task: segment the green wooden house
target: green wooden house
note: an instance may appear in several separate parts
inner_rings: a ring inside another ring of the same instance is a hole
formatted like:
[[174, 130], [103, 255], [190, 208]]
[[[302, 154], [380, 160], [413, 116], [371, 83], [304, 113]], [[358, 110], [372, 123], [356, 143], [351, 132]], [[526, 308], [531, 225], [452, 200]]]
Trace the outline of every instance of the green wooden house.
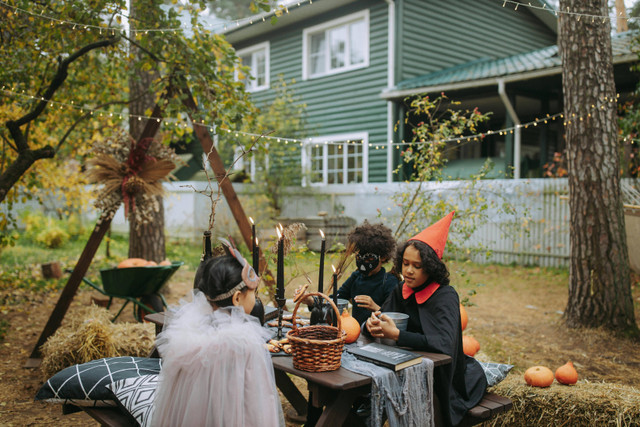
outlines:
[[[400, 146], [407, 131], [404, 127], [405, 98], [423, 93], [439, 95], [443, 91], [450, 99], [463, 102], [460, 108], [476, 108], [493, 114], [486, 130], [502, 129], [562, 111], [561, 70], [556, 46], [557, 18], [550, 5], [543, 0], [527, 1], [517, 8], [500, 0], [315, 0], [291, 3], [273, 26], [268, 17], [239, 23], [226, 31], [225, 35], [253, 76], [246, 85], [257, 105], [268, 105], [274, 98], [273, 84], [281, 76], [286, 81], [295, 81], [292, 88], [307, 106], [307, 119], [313, 136], [304, 141], [300, 154], [301, 167], [306, 172], [304, 184], [314, 185], [391, 183], [403, 178], [393, 171], [399, 163]], [[492, 134], [477, 142], [451, 152], [447, 175], [462, 178], [479, 168], [486, 158], [492, 158], [496, 165], [494, 176], [541, 176], [541, 166], [562, 143], [561, 123], [549, 123], [545, 126], [523, 127], [512, 133]], [[619, 69], [626, 67], [633, 56], [627, 47], [617, 50]], [[627, 72], [623, 79], [630, 88], [632, 77]]]

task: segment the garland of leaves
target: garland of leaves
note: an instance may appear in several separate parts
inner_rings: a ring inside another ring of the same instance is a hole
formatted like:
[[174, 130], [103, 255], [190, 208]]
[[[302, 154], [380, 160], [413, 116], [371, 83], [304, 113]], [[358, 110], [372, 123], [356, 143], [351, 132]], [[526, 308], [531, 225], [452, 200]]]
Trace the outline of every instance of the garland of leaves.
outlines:
[[155, 213], [159, 211], [160, 207], [157, 196], [164, 195], [162, 181], [169, 177], [177, 162], [177, 157], [174, 150], [151, 138], [144, 139], [136, 143], [125, 131], [119, 130], [112, 135], [94, 144], [93, 151], [94, 157], [89, 161], [88, 177], [91, 182], [99, 184], [94, 205], [101, 213], [98, 223], [104, 220], [113, 218], [121, 203], [125, 205], [125, 217], [134, 223], [136, 231], [143, 225], [151, 222]]

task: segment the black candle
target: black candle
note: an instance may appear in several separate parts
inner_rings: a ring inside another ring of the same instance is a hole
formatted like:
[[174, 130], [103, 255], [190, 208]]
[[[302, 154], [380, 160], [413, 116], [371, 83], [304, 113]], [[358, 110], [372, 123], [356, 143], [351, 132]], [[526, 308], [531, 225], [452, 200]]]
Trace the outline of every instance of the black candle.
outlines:
[[338, 288], [337, 290], [338, 283], [337, 272], [333, 264], [332, 267], [334, 271], [332, 276], [333, 296], [333, 300], [337, 307], [338, 298], [337, 296]]
[[318, 282], [318, 292], [322, 293], [323, 291], [323, 278], [324, 270], [325, 248], [326, 243], [325, 239], [325, 236], [322, 230], [319, 230], [322, 239], [321, 243], [320, 258], [319, 277]]
[[259, 267], [259, 242], [257, 236], [254, 240], [253, 245], [253, 267], [256, 273], [256, 274], [260, 274]]
[[252, 245], [252, 254], [253, 268], [259, 275], [259, 255], [258, 257], [259, 250], [258, 241], [256, 235], [256, 227], [253, 219], [249, 216], [249, 220], [251, 224], [252, 232], [252, 239], [251, 237]]
[[284, 298], [284, 254], [283, 256], [284, 249], [283, 245], [284, 243], [282, 234], [280, 228], [276, 228], [278, 238], [277, 261], [277, 287], [276, 298]]

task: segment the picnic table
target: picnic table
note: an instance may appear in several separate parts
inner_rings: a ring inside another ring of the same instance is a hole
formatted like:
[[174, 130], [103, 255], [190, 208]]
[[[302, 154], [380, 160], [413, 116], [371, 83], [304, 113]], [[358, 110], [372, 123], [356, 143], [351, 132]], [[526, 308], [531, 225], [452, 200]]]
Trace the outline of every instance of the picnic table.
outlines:
[[[373, 378], [353, 372], [341, 367], [334, 371], [322, 372], [308, 372], [294, 368], [292, 357], [279, 356], [271, 358], [277, 386], [299, 415], [305, 415], [307, 411], [307, 400], [288, 375], [293, 375], [306, 380], [312, 397], [312, 405], [316, 407], [325, 407], [316, 425], [320, 426], [336, 426], [347, 425], [352, 426], [365, 425], [352, 409], [353, 404], [358, 397], [369, 394]], [[499, 413], [511, 409], [512, 405], [510, 399], [487, 392], [480, 403], [468, 412], [461, 425], [468, 426], [487, 421]], [[94, 418], [106, 426], [129, 425], [123, 421], [130, 419], [129, 414], [119, 414], [117, 408], [82, 408]], [[447, 355], [411, 350], [433, 361], [435, 367], [451, 363], [451, 357]], [[146, 315], [146, 320], [156, 325], [156, 333], [161, 332], [165, 318], [164, 312]], [[436, 427], [442, 425], [438, 398], [434, 393], [434, 419]], [[363, 344], [370, 342], [370, 339], [361, 335], [359, 341]], [[157, 351], [153, 351], [152, 356], [158, 357]]]

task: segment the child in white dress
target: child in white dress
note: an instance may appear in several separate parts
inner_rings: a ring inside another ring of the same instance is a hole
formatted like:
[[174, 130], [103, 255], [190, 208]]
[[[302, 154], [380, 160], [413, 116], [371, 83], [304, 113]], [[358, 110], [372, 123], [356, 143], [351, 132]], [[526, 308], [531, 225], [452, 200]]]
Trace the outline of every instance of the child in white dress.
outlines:
[[158, 336], [157, 346], [163, 361], [151, 424], [155, 426], [284, 426], [281, 404], [275, 383], [274, 373], [269, 354], [264, 345], [270, 336], [268, 331], [262, 328], [256, 318], [249, 315], [255, 303], [255, 293], [259, 280], [252, 268], [235, 248], [227, 248], [230, 255], [208, 259], [201, 267], [196, 282], [192, 302], [184, 301], [167, 316], [164, 329]]

